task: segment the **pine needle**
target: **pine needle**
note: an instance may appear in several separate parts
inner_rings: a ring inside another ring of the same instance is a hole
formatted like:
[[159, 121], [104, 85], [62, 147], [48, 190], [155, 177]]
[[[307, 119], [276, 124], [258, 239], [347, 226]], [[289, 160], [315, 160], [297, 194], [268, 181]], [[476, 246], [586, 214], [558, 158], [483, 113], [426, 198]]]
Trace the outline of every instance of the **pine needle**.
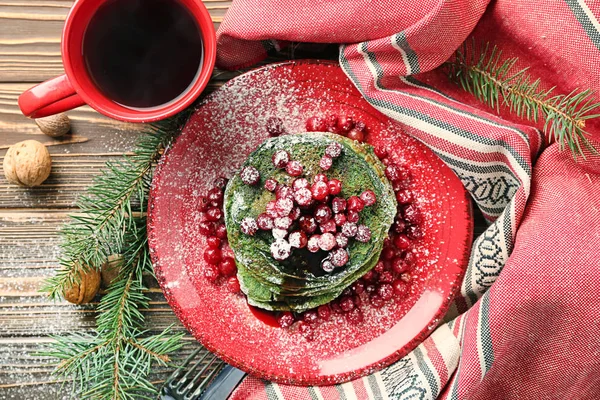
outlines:
[[532, 78], [528, 73], [528, 68], [514, 71], [518, 58], [503, 59], [501, 51], [495, 46], [490, 50], [489, 43], [479, 49], [474, 40], [470, 44], [465, 43], [446, 64], [449, 77], [466, 91], [499, 112], [501, 106], [508, 107], [510, 111], [519, 117], [537, 123], [541, 118], [544, 123], [543, 131], [550, 141], [552, 139], [558, 143], [560, 150], [570, 149], [576, 159], [578, 154], [585, 158], [583, 147], [594, 153], [598, 153], [588, 139], [589, 133], [585, 131], [586, 121], [599, 116], [594, 111], [600, 107], [600, 103], [595, 102], [594, 94], [590, 89], [582, 90], [577, 89], [568, 94], [553, 94], [555, 87], [547, 90], [540, 89], [541, 80]]

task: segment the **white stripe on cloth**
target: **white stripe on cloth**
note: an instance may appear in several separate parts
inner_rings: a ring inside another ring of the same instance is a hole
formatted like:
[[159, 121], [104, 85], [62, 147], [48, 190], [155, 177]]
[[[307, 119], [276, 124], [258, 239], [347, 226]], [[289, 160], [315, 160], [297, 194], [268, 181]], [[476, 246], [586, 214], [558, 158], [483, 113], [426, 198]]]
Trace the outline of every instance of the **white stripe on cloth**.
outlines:
[[343, 391], [344, 394], [346, 398], [346, 400], [358, 400], [357, 396], [354, 389], [352, 382], [348, 382], [340, 385], [339, 386]]
[[406, 54], [405, 50], [400, 47], [397, 42], [400, 34], [395, 34], [390, 37], [391, 41], [391, 44], [395, 49], [399, 51], [402, 57], [407, 73], [406, 75], [412, 75], [413, 73], [412, 68], [410, 64], [408, 59], [408, 55]]
[[593, 25], [596, 30], [596, 31], [600, 32], [600, 24], [599, 22], [594, 15], [587, 5], [584, 0], [577, 0], [578, 4], [580, 5], [582, 9], [585, 13], [587, 17]]
[[[460, 357], [460, 341], [454, 335], [448, 324], [444, 324], [434, 331], [430, 337], [433, 341], [443, 360], [447, 371], [450, 377], [458, 365]], [[445, 385], [444, 381], [441, 386]]]
[[272, 383], [272, 388], [277, 397], [277, 399], [284, 400], [285, 400], [285, 397], [284, 397], [278, 384], [273, 382]]
[[318, 400], [324, 400], [324, 398], [321, 392], [320, 387], [316, 386], [311, 387], [311, 388], [313, 391]]

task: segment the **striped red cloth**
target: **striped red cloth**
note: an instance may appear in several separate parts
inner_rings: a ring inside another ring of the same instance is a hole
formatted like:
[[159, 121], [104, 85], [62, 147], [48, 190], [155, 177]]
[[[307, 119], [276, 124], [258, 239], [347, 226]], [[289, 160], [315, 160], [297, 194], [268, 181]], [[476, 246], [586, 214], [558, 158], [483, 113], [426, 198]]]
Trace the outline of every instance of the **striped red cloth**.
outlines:
[[[586, 0], [408, 0], [401, 2], [378, 0], [234, 0], [218, 32], [218, 66], [231, 69], [250, 65], [264, 58], [269, 50], [293, 41], [340, 43], [340, 65], [371, 105], [404, 125], [405, 130], [425, 143], [454, 170], [491, 224], [475, 241], [460, 296], [444, 322], [429, 338], [406, 357], [380, 372], [345, 384], [326, 387], [293, 387], [247, 378], [232, 397], [236, 399], [561, 399], [600, 399], [600, 343], [597, 333], [600, 327], [600, 191], [600, 157], [589, 154], [586, 160], [559, 152], [557, 144], [546, 146], [538, 129], [502, 111], [500, 117], [449, 82], [438, 68], [469, 35], [500, 47], [505, 57], [519, 56], [518, 67], [530, 67], [530, 74], [542, 78], [544, 87], [556, 86], [556, 92], [565, 94], [576, 88], [600, 89], [600, 1]], [[599, 122], [591, 120], [586, 128], [600, 144]]]

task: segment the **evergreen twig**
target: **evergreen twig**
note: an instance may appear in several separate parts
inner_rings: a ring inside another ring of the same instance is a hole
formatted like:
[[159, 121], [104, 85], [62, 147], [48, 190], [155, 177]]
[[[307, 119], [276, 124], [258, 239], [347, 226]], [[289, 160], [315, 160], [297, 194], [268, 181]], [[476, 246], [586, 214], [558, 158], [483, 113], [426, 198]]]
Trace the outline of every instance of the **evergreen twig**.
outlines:
[[544, 124], [544, 133], [559, 144], [561, 151], [567, 146], [575, 156], [580, 155], [585, 157], [583, 147], [597, 154], [597, 152], [588, 139], [589, 134], [585, 131], [586, 121], [600, 116], [596, 111], [600, 107], [600, 103], [596, 102], [592, 90], [574, 90], [568, 94], [554, 94], [554, 87], [547, 90], [542, 89], [541, 80], [532, 78], [525, 69], [514, 71], [518, 58], [502, 59], [502, 52], [495, 46], [490, 49], [489, 43], [479, 50], [474, 40], [470, 44], [466, 41], [446, 64], [449, 78], [459, 84], [463, 89], [499, 112], [501, 104], [521, 118], [536, 122], [542, 117]]

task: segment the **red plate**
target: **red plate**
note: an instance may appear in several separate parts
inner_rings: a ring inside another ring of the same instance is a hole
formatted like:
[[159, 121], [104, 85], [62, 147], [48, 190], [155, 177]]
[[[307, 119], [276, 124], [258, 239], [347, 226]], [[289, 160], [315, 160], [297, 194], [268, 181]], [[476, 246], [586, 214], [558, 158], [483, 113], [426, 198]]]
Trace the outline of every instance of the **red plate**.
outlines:
[[[305, 385], [320, 385], [344, 382], [370, 373], [396, 361], [416, 347], [440, 322], [460, 284], [467, 263], [472, 237], [472, 219], [470, 201], [461, 183], [450, 169], [424, 145], [402, 133], [399, 127], [367, 103], [336, 64], [313, 62], [288, 62], [257, 69], [232, 80], [207, 98], [191, 118], [174, 144], [163, 156], [152, 185], [149, 222], [149, 242], [157, 277], [169, 303], [182, 322], [203, 345], [227, 362], [249, 373], [277, 382]], [[367, 142], [390, 148], [390, 159], [411, 169], [416, 200], [425, 215], [424, 238], [416, 242], [417, 259], [409, 295], [401, 302], [391, 301], [379, 310], [363, 303], [364, 322], [353, 326], [341, 315], [334, 314], [332, 319], [317, 326], [315, 341], [308, 341], [294, 330], [278, 328], [247, 305], [244, 296], [230, 293], [225, 286], [208, 283], [203, 276], [205, 239], [197, 230], [202, 217], [197, 207], [199, 196], [204, 196], [217, 176], [231, 176], [255, 147], [267, 138], [266, 121], [271, 117], [281, 117], [288, 132], [302, 132], [307, 117], [330, 113], [350, 115], [364, 121], [369, 131]]]

